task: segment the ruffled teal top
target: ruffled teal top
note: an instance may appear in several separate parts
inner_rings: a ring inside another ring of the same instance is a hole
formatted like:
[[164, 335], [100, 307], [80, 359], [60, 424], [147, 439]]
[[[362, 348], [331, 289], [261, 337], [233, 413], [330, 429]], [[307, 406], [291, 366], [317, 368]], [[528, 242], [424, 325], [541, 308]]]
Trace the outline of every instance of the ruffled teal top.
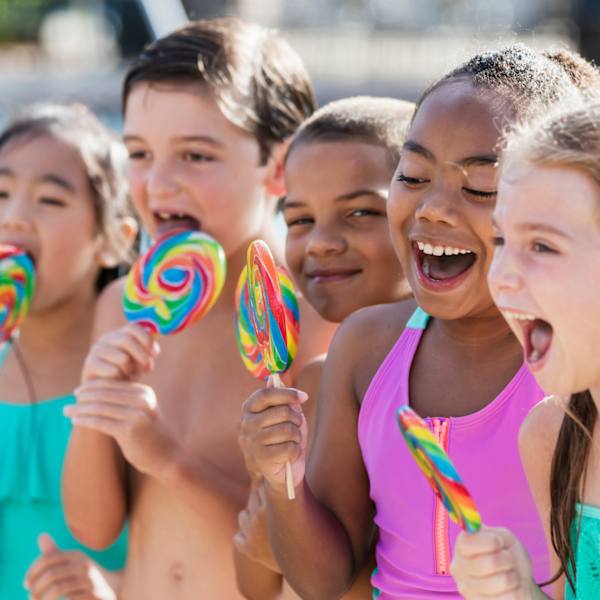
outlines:
[[[0, 402], [0, 599], [5, 600], [27, 600], [28, 596], [23, 587], [24, 577], [31, 564], [39, 555], [37, 540], [38, 535], [45, 532], [50, 534], [59, 547], [66, 550], [78, 549], [84, 551], [106, 569], [117, 570], [124, 566], [126, 554], [126, 532], [109, 548], [102, 552], [89, 551], [75, 540], [67, 528], [61, 504], [61, 476], [64, 458], [71, 429], [71, 421], [63, 415], [63, 407], [76, 401], [74, 396], [70, 395], [26, 405]], [[0, 367], [5, 354], [0, 349]]]
[[[600, 598], [600, 507], [593, 506], [586, 504], [577, 504], [577, 514], [571, 528], [571, 537], [575, 555], [576, 576], [575, 581], [575, 591], [566, 581], [565, 600], [583, 600]], [[579, 536], [577, 534], [580, 527]]]

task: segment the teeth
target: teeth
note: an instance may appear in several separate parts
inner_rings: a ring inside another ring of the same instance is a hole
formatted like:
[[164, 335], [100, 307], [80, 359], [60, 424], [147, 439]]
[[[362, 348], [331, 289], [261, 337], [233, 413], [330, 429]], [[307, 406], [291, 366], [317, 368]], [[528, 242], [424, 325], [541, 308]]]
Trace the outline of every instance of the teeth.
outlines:
[[504, 310], [503, 313], [506, 318], [517, 320], [528, 321], [532, 321], [536, 319], [534, 315], [522, 313], [516, 313], [508, 310]]
[[159, 212], [161, 213], [158, 213], [159, 218], [163, 220], [167, 220], [171, 218], [171, 216], [169, 213], [163, 212]]
[[431, 255], [438, 256], [447, 255], [445, 256], [470, 254], [474, 252], [469, 250], [446, 246], [433, 246], [430, 244], [421, 242], [417, 242], [417, 246], [419, 250], [426, 254]]

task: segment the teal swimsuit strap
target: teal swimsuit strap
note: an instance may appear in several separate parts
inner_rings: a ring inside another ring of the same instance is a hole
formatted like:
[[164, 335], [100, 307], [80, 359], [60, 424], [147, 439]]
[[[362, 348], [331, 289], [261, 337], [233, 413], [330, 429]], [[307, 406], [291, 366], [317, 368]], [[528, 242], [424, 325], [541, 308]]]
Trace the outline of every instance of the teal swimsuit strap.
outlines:
[[418, 306], [412, 315], [406, 325], [407, 328], [416, 329], [426, 329], [430, 316], [421, 308]]

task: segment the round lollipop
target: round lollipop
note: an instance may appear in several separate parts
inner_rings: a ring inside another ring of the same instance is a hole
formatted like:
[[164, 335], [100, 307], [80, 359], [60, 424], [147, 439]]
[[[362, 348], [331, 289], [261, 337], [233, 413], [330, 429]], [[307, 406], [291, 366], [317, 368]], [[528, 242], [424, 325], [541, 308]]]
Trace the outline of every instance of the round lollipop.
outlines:
[[481, 526], [481, 518], [473, 500], [463, 483], [448, 456], [424, 421], [409, 406], [402, 406], [397, 413], [398, 423], [407, 445], [413, 457], [425, 475], [433, 489], [443, 503], [452, 519], [464, 530], [470, 532], [478, 531]]
[[[239, 346], [243, 358], [249, 356], [247, 365], [252, 372], [263, 373], [256, 367], [257, 361], [256, 347], [262, 358], [263, 364], [268, 374], [268, 385], [279, 387], [283, 385], [279, 374], [288, 369], [295, 355], [297, 343], [298, 320], [297, 303], [294, 310], [295, 318], [291, 321], [286, 315], [286, 309], [280, 281], [280, 275], [268, 246], [262, 240], [256, 240], [250, 244], [247, 255], [246, 282], [242, 273], [238, 286], [242, 299], [238, 306], [238, 322], [250, 321], [246, 331], [253, 331], [255, 335], [239, 336], [243, 343]], [[286, 461], [285, 472], [288, 499], [295, 499], [292, 470], [290, 463]], [[295, 296], [289, 277], [283, 273], [284, 283], [287, 289], [288, 303], [292, 302], [291, 296]], [[244, 301], [244, 289], [247, 289], [247, 302]]]
[[[235, 330], [237, 344], [243, 363], [253, 376], [260, 379], [267, 379], [270, 373], [265, 364], [257, 340], [250, 313], [251, 312], [247, 280], [247, 268], [243, 268], [237, 285], [235, 297]], [[290, 276], [284, 267], [278, 265], [277, 270], [283, 299], [286, 322], [286, 331], [288, 351], [288, 357], [286, 369], [290, 367], [296, 355], [299, 332], [299, 309], [295, 290]]]
[[205, 234], [188, 230], [175, 230], [159, 238], [135, 264], [128, 275], [123, 296], [123, 308], [127, 320], [141, 325], [153, 333], [174, 334], [202, 318], [212, 307], [218, 298], [225, 280], [226, 262], [223, 248], [212, 238]]
[[15, 331], [21, 324], [29, 309], [34, 291], [35, 285], [35, 269], [32, 261], [26, 252], [16, 247], [8, 245], [0, 245], [0, 342], [4, 342], [10, 339]]

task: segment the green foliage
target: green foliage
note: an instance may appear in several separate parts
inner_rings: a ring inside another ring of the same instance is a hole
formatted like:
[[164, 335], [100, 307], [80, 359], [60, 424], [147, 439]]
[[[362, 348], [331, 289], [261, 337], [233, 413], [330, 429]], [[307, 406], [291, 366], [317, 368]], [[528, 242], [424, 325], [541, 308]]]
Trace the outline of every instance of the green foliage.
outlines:
[[67, 4], [66, 0], [0, 0], [0, 43], [24, 41], [36, 41], [40, 24], [44, 17], [49, 11], [63, 6]]

